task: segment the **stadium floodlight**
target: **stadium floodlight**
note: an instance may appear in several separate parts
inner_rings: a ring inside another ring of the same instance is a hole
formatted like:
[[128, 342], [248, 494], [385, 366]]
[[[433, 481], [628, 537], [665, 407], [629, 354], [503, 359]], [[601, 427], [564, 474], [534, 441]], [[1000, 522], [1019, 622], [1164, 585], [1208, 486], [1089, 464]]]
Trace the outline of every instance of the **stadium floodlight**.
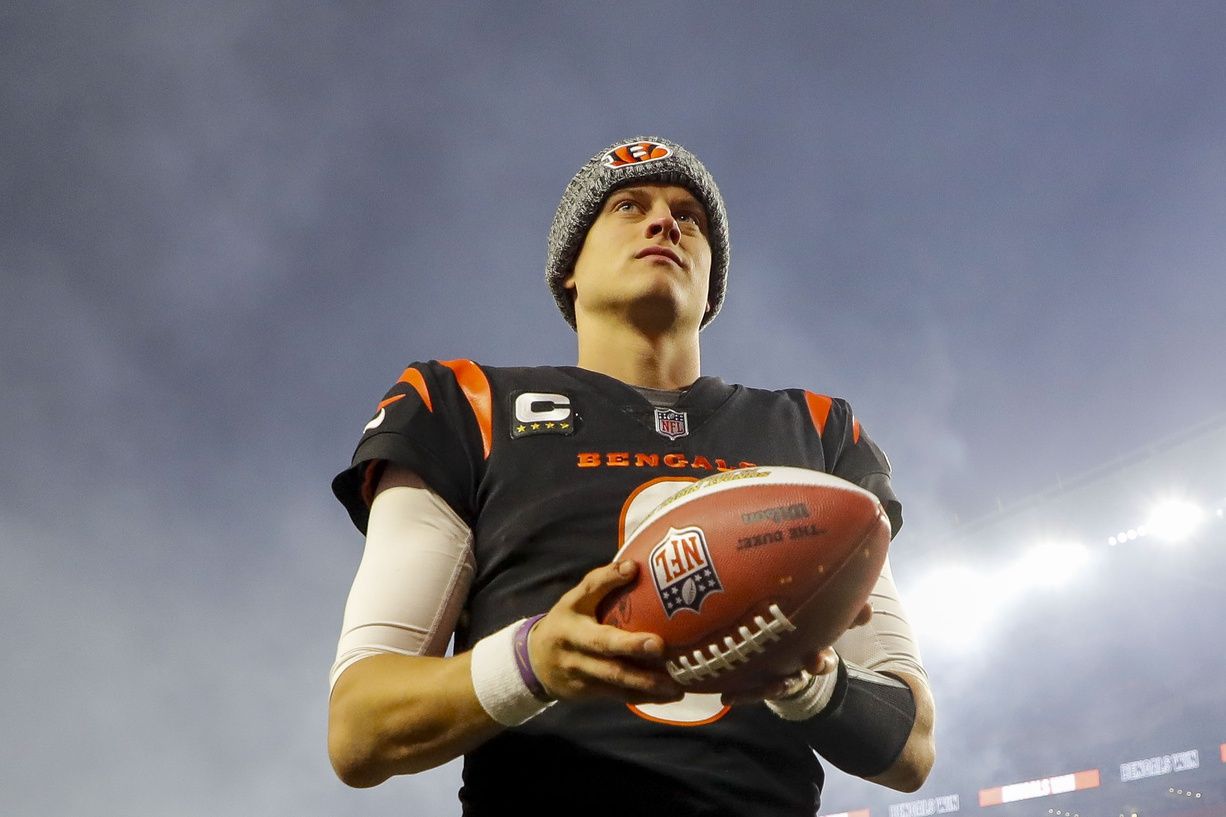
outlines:
[[1154, 507], [1147, 523], [1148, 532], [1157, 538], [1170, 542], [1180, 542], [1192, 536], [1204, 521], [1205, 511], [1198, 505], [1187, 500], [1174, 499], [1163, 501]]
[[1019, 585], [1056, 587], [1064, 584], [1082, 569], [1090, 557], [1088, 550], [1080, 543], [1051, 541], [1034, 545], [1018, 560], [1008, 572], [1008, 578]]
[[905, 599], [909, 616], [922, 642], [929, 643], [936, 641], [963, 648], [969, 647], [977, 642], [980, 632], [1000, 603], [998, 583], [977, 571], [961, 565], [950, 565], [933, 569], [908, 590]]

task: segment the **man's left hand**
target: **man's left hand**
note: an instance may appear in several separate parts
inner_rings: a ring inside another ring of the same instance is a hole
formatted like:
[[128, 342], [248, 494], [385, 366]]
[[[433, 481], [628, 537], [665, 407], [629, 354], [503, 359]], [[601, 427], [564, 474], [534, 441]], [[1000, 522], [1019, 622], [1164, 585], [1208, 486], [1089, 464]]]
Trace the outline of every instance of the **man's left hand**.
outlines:
[[[805, 674], [818, 676], [830, 674], [836, 670], [838, 665], [838, 656], [833, 647], [825, 647], [815, 654], [806, 665], [804, 670], [793, 675], [770, 680], [756, 688], [735, 693], [724, 693], [721, 697], [722, 705], [729, 706], [758, 702], [769, 699], [778, 699], [794, 693], [808, 680]], [[865, 625], [871, 620], [873, 611], [870, 604], [865, 603], [848, 629]]]

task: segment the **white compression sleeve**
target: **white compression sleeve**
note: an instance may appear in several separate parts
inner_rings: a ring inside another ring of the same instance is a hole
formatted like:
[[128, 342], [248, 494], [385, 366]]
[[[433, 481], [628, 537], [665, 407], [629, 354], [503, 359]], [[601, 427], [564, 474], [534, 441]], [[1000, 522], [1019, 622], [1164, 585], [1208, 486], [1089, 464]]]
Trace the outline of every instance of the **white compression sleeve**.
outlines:
[[880, 576], [869, 598], [874, 614], [867, 625], [849, 630], [835, 642], [835, 650], [849, 665], [876, 673], [900, 672], [927, 679], [912, 628], [906, 618], [892, 575], [888, 557]]
[[440, 656], [444, 653], [463, 606], [475, 570], [470, 529], [437, 493], [426, 487], [399, 485], [382, 490], [371, 505], [364, 553], [348, 598], [336, 658], [330, 673], [330, 690], [345, 669], [364, 658], [383, 653]]

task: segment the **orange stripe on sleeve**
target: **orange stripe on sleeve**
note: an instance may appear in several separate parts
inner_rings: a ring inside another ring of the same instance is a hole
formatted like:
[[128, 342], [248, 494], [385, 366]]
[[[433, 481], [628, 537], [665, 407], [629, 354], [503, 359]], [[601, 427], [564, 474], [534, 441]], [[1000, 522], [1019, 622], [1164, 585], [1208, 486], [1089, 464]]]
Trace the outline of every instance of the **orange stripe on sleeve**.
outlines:
[[476, 417], [483, 442], [484, 456], [487, 460], [490, 454], [492, 439], [492, 396], [488, 379], [477, 364], [470, 360], [441, 361], [442, 364], [452, 370]]
[[827, 421], [832, 404], [832, 399], [823, 395], [819, 395], [806, 391], [805, 397], [812, 421], [819, 436], [823, 435], [825, 425]]
[[[380, 409], [382, 409], [397, 402], [405, 397], [405, 394], [398, 394], [381, 401], [376, 408], [376, 412]], [[428, 399], [424, 399], [428, 408], [429, 408], [429, 403]]]
[[853, 444], [858, 443], [860, 437], [861, 431], [861, 425], [859, 421], [853, 417]]
[[[408, 367], [403, 372], [398, 382], [406, 383], [414, 387], [425, 405], [430, 412], [433, 413], [432, 403], [428, 388], [420, 371], [412, 367]], [[388, 403], [395, 401], [392, 397], [388, 400], [380, 404], [381, 408]]]

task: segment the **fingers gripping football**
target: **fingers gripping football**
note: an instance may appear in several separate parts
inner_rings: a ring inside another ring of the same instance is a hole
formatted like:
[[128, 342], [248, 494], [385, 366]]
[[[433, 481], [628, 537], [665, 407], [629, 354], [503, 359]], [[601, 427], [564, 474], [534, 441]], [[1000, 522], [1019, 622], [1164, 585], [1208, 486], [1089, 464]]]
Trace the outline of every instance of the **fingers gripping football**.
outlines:
[[628, 561], [599, 567], [587, 574], [576, 587], [564, 594], [544, 618], [540, 620], [529, 635], [528, 650], [533, 669], [549, 693], [561, 700], [608, 697], [631, 703], [662, 702], [681, 699], [682, 689], [662, 667], [663, 642], [658, 635], [627, 632], [615, 627], [600, 624], [595, 617], [597, 606], [608, 592], [633, 580], [638, 566]]
[[[721, 697], [722, 703], [727, 706], [758, 702], [769, 699], [778, 699], [794, 692], [798, 686], [807, 680], [803, 672], [796, 675], [769, 680], [758, 686], [734, 694], [725, 692]], [[806, 665], [805, 670], [809, 675], [818, 676], [828, 675], [837, 669], [839, 658], [833, 647], [826, 647], [817, 652]], [[859, 611], [849, 629], [866, 625], [870, 622], [874, 611], [869, 603], [865, 603]]]

